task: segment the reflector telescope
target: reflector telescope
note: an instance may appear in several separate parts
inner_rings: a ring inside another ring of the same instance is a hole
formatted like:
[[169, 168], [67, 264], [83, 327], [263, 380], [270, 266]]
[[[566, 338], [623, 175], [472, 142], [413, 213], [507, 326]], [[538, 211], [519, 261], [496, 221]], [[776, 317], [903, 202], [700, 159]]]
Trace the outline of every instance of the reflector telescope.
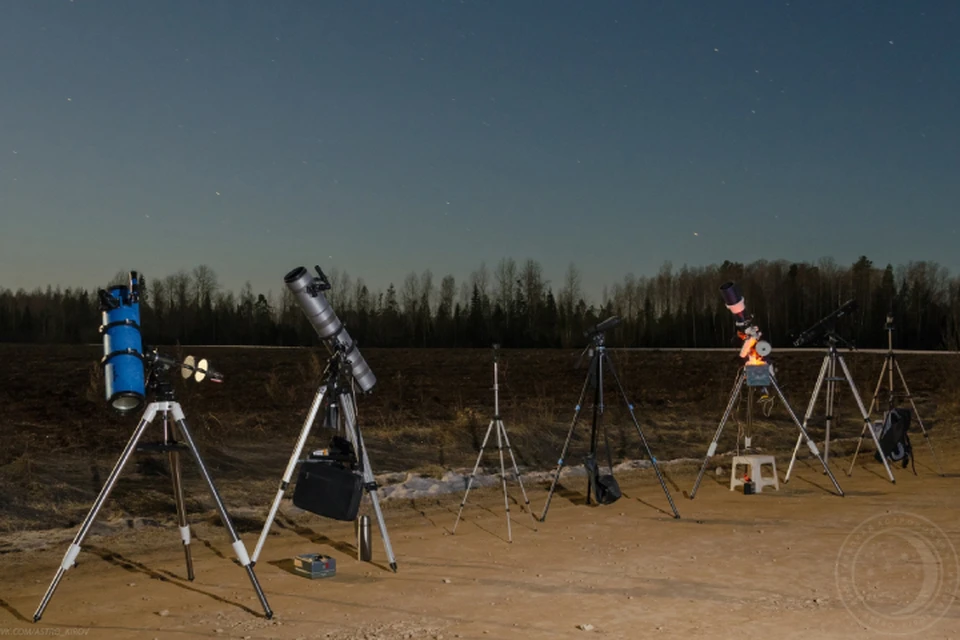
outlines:
[[102, 336], [104, 353], [101, 363], [104, 372], [106, 401], [120, 414], [128, 414], [141, 408], [145, 400], [145, 379], [140, 322], [139, 298], [140, 294], [140, 280], [137, 271], [130, 271], [129, 276], [129, 285], [116, 285], [107, 290], [98, 290], [102, 323], [99, 329]]
[[333, 351], [340, 350], [358, 385], [364, 393], [368, 392], [376, 385], [376, 378], [356, 344], [326, 298], [323, 292], [330, 289], [329, 282], [319, 266], [315, 266], [318, 276], [313, 278], [305, 267], [300, 266], [286, 274], [284, 281], [297, 300], [310, 323], [329, 349]]

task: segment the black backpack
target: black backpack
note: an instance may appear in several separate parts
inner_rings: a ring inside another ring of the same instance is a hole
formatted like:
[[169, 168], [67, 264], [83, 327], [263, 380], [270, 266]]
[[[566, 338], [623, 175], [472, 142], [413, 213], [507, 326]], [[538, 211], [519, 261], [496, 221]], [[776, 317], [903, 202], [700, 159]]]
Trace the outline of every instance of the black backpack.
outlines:
[[882, 462], [881, 454], [889, 460], [902, 463], [902, 467], [906, 468], [913, 460], [911, 443], [908, 435], [911, 413], [908, 409], [892, 409], [885, 414], [883, 423], [874, 423], [873, 428], [882, 449], [874, 454], [875, 461]]

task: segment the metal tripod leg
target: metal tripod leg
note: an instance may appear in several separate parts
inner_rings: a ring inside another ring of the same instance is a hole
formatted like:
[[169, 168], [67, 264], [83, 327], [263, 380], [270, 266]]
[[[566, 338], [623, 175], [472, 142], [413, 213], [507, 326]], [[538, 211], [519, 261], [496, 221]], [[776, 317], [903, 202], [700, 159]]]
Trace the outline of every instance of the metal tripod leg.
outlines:
[[868, 431], [874, 441], [877, 451], [881, 453], [881, 459], [886, 470], [889, 478], [892, 483], [896, 482], [887, 460], [886, 456], [882, 454], [882, 449], [874, 429], [871, 428], [869, 416], [857, 390], [849, 370], [842, 356], [837, 355], [839, 361], [851, 390], [863, 418], [864, 423], [863, 430]]
[[712, 440], [707, 453], [699, 471], [696, 481], [690, 495], [690, 500], [694, 499], [701, 482], [710, 459], [715, 455], [721, 433], [730, 415], [745, 381], [746, 374], [743, 370], [738, 376], [725, 411]]
[[616, 371], [611, 361], [609, 365], [610, 370], [617, 384], [621, 397], [628, 409], [635, 427], [659, 480], [661, 486], [671, 507], [675, 518], [679, 519], [680, 515], [672, 499], [657, 461], [650, 448], [635, 415], [634, 406], [629, 400]]
[[510, 518], [509, 500], [507, 492], [503, 450], [502, 436], [499, 425], [499, 421], [497, 421], [497, 443], [499, 455], [501, 471], [501, 480], [505, 505], [506, 518], [508, 535], [508, 541], [512, 543], [512, 534]]
[[346, 422], [345, 430], [348, 438], [359, 453], [363, 469], [364, 484], [371, 499], [389, 564], [395, 574], [397, 571], [397, 563], [393, 552], [384, 518], [380, 507], [376, 483], [359, 427], [356, 422], [356, 411], [352, 397], [345, 396], [346, 401], [342, 403]]
[[830, 433], [834, 415], [836, 387], [836, 358], [830, 358], [830, 362], [828, 370], [826, 403], [825, 434], [823, 458], [825, 463], [829, 464]]
[[815, 443], [810, 437], [805, 427], [799, 420], [791, 406], [787, 401], [781, 389], [774, 376], [771, 374], [771, 382], [788, 412], [791, 418], [800, 430], [802, 437], [806, 438], [809, 450], [821, 463], [826, 473], [835, 487], [841, 498], [844, 494], [837, 481], [826, 462], [820, 455]]
[[81, 550], [81, 545], [101, 508], [113, 489], [116, 482], [146, 429], [152, 421], [156, 413], [156, 409], [152, 404], [146, 411], [115, 465], [74, 539], [67, 551], [33, 618], [34, 622], [39, 621], [43, 614], [65, 572], [74, 566], [77, 557]]
[[939, 475], [943, 476], [943, 471], [939, 459], [936, 454], [928, 433], [924, 426], [904, 376], [898, 362], [894, 359], [893, 361], [907, 396], [911, 404], [924, 438], [926, 439], [938, 468]]
[[830, 357], [829, 354], [825, 356], [808, 405], [803, 422], [803, 428], [798, 438], [789, 464], [783, 482], [785, 483], [789, 482], [797, 457], [799, 449], [804, 437], [804, 432], [813, 414], [821, 388], [829, 368]]
[[318, 390], [305, 420], [298, 440], [290, 458], [262, 531], [252, 556], [252, 563], [255, 565], [260, 555], [285, 493], [309, 436], [317, 414], [327, 392], [327, 385], [322, 385]]
[[[529, 499], [524, 488], [518, 466], [509, 441], [505, 426], [501, 420], [494, 419], [490, 423], [482, 444], [476, 463], [470, 475], [464, 496], [460, 505], [457, 517], [453, 529], [454, 534], [460, 520], [470, 491], [492, 429], [496, 427], [498, 434], [498, 446], [500, 437], [511, 459], [515, 476], [522, 492], [526, 511], [536, 520], [536, 516], [531, 512]], [[509, 512], [508, 496], [506, 487], [505, 470], [501, 463], [501, 477], [503, 478], [504, 496], [507, 514], [508, 540], [512, 543], [512, 536]], [[501, 460], [502, 458], [502, 447], [501, 449]]]
[[[887, 374], [888, 367], [891, 363], [891, 356], [888, 354], [885, 358], [875, 389], [869, 410], [868, 415], [872, 416], [874, 409], [878, 402], [879, 394], [885, 374]], [[851, 460], [851, 465], [846, 475], [851, 476], [866, 433], [867, 425], [864, 425], [859, 436], [856, 448]], [[892, 403], [892, 395], [893, 391], [892, 382], [892, 365], [889, 372], [890, 378], [889, 383]]]
[[[188, 580], [193, 581], [195, 577], [194, 572], [191, 549], [191, 531], [186, 516], [186, 510], [183, 490], [180, 459], [179, 452], [175, 449], [171, 449], [168, 454], [176, 506], [179, 529], [184, 548]], [[176, 427], [167, 423], [166, 412], [164, 416], [165, 445], [176, 441], [177, 437]]]
[[575, 408], [574, 416], [558, 461], [558, 465], [545, 503], [544, 509], [539, 520], [544, 522], [556, 487], [560, 477], [560, 474], [565, 463], [565, 457], [571, 441], [573, 432], [578, 421], [582, 410], [583, 402], [590, 380], [591, 373], [588, 374], [583, 386], [579, 399]]
[[192, 453], [214, 501], [222, 522], [227, 531], [232, 542], [233, 549], [240, 563], [244, 567], [268, 620], [274, 615], [268, 603], [255, 574], [244, 544], [238, 536], [219, 494], [194, 442], [186, 422], [182, 409], [178, 403], [169, 403], [179, 429]]
[[525, 505], [525, 510], [536, 520], [535, 516], [530, 508], [530, 502], [523, 485], [520, 473], [507, 433], [505, 426], [502, 421], [498, 421], [499, 427], [502, 433], [503, 439], [512, 462], [515, 475], [523, 496]]
[[480, 449], [474, 468], [470, 475], [464, 496], [460, 505], [459, 511], [453, 529], [454, 534], [461, 518], [464, 507], [482, 457], [485, 448], [494, 425], [495, 421], [491, 420], [482, 443]]

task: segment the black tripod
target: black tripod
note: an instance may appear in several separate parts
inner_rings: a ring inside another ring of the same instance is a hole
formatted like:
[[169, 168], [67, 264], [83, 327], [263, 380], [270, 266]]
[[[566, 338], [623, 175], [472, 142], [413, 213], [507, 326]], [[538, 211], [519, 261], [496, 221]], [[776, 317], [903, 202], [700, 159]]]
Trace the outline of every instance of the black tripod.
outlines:
[[[602, 428], [602, 416], [604, 411], [603, 388], [603, 374], [605, 362], [616, 383], [620, 394], [630, 414], [631, 418], [674, 514], [674, 518], [680, 518], [657, 462], [651, 451], [634, 412], [634, 406], [628, 399], [619, 378], [606, 352], [604, 332], [618, 325], [620, 321], [616, 316], [599, 324], [587, 333], [592, 343], [584, 351], [581, 358], [589, 352], [591, 357], [588, 373], [575, 409], [575, 414], [566, 438], [540, 521], [544, 522], [555, 490], [565, 463], [565, 459], [572, 437], [583, 407], [583, 403], [588, 387], [594, 387], [593, 417], [590, 441], [590, 451], [587, 458], [588, 482], [586, 503], [591, 505], [591, 496], [595, 486], [595, 474], [590, 472], [590, 467], [596, 464], [598, 433], [598, 427]], [[607, 444], [608, 463], [612, 474], [612, 462]]]
[[[183, 366], [170, 359], [161, 357], [155, 351], [144, 356], [145, 364], [150, 366], [146, 386], [147, 394], [154, 394], [155, 400], [148, 405], [139, 423], [66, 553], [34, 616], [34, 622], [39, 621], [65, 572], [74, 566], [82, 545], [99, 511], [109, 496], [125, 466], [134, 452], [146, 452], [167, 453], [170, 464], [177, 511], [178, 524], [185, 552], [188, 580], [194, 580], [193, 564], [190, 547], [191, 535], [187, 522], [182, 486], [179, 453], [188, 449], [195, 459], [214, 501], [217, 510], [231, 540], [233, 550], [247, 573], [268, 619], [273, 615], [258, 581], [244, 545], [237, 533], [191, 435], [182, 408], [176, 400], [172, 386], [165, 377], [171, 368]], [[163, 418], [163, 442], [140, 444], [140, 439], [159, 413]], [[185, 445], [177, 441], [178, 431], [186, 441]]]

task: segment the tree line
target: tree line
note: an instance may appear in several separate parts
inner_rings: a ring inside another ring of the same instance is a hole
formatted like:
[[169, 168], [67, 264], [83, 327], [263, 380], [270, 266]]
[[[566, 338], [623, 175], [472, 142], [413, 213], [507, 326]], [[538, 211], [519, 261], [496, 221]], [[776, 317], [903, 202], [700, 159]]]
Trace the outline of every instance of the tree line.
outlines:
[[[897, 349], [960, 349], [960, 278], [936, 263], [923, 261], [877, 267], [865, 256], [845, 267], [828, 258], [812, 263], [762, 260], [747, 264], [727, 261], [719, 265], [675, 268], [666, 262], [655, 275], [629, 276], [604, 288], [599, 301], [588, 301], [578, 269], [572, 263], [557, 286], [546, 279], [538, 261], [504, 258], [492, 270], [484, 264], [459, 283], [449, 274], [437, 280], [430, 270], [410, 274], [397, 285], [391, 283], [385, 291], [375, 291], [343, 270], [331, 270], [327, 298], [359, 344], [369, 347], [487, 347], [495, 341], [505, 347], [571, 348], [585, 345], [584, 330], [614, 314], [623, 320], [608, 336], [608, 345], [646, 347], [728, 347], [736, 344], [734, 320], [719, 296], [719, 286], [730, 279], [740, 284], [750, 313], [774, 347], [789, 346], [796, 335], [852, 298], [859, 307], [837, 325], [840, 334], [860, 348], [886, 348], [886, 316], [893, 313]], [[285, 288], [279, 297], [254, 292], [249, 282], [237, 294], [221, 286], [213, 268], [205, 265], [147, 281], [141, 305], [142, 336], [146, 344], [314, 345], [320, 342], [292, 295]], [[48, 288], [34, 291], [0, 289], [0, 341], [24, 343], [89, 343], [100, 342], [97, 290]], [[118, 272], [111, 284], [124, 283], [128, 274]]]

